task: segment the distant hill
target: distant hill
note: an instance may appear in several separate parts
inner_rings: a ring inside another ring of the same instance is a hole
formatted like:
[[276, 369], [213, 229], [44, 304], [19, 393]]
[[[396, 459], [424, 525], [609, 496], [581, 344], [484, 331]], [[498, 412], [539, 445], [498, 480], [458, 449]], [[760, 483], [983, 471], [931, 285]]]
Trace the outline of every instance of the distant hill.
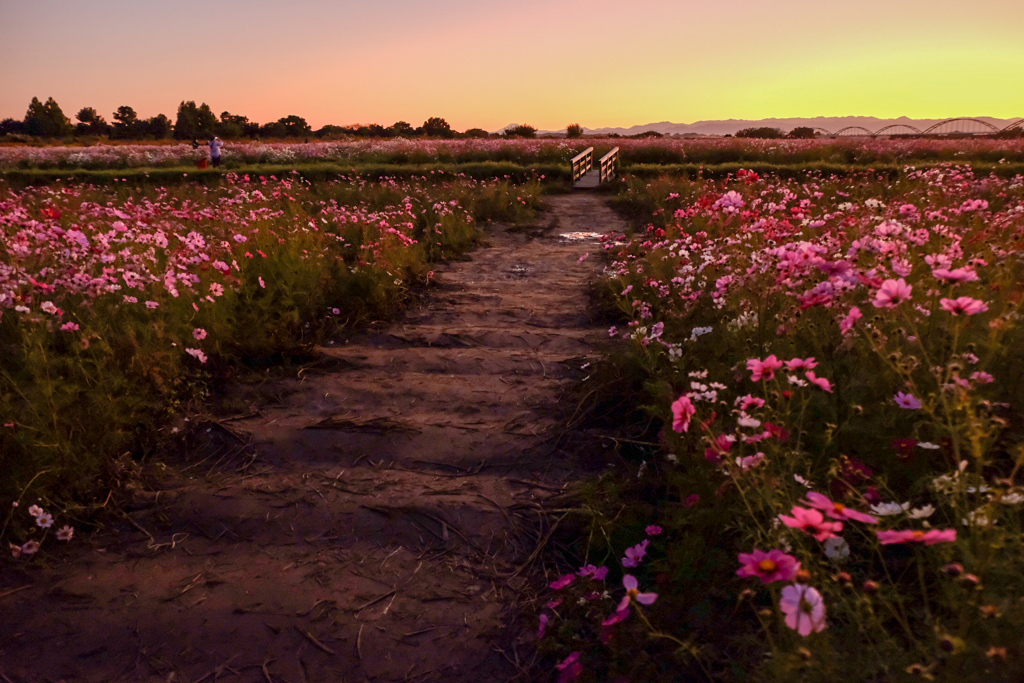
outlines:
[[[628, 127], [584, 128], [586, 134], [600, 135], [607, 134], [633, 135], [647, 131], [655, 131], [662, 134], [685, 135], [717, 135], [734, 134], [741, 129], [756, 127], [775, 127], [787, 132], [797, 127], [817, 127], [833, 132], [848, 126], [861, 126], [871, 131], [875, 131], [888, 125], [901, 124], [909, 125], [922, 130], [949, 118], [929, 119], [913, 119], [906, 117], [891, 119], [883, 119], [874, 117], [852, 116], [848, 117], [777, 118], [755, 120], [734, 119], [703, 121], [687, 124], [666, 121]], [[989, 117], [972, 117], [992, 124], [999, 129], [1019, 119], [1000, 119]], [[560, 131], [538, 131], [538, 134], [553, 134], [564, 133], [564, 129]]]

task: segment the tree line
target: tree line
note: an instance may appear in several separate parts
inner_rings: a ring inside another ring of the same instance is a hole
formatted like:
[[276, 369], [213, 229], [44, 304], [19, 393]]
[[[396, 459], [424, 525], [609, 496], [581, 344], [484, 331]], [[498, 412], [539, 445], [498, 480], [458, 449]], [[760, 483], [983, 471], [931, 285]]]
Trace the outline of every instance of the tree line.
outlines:
[[[218, 117], [206, 102], [181, 101], [174, 121], [164, 114], [142, 119], [131, 106], [119, 106], [108, 122], [94, 107], [82, 107], [75, 116], [75, 122], [71, 121], [52, 97], [43, 102], [34, 96], [23, 119], [6, 118], [0, 121], [0, 136], [28, 136], [40, 138], [100, 137], [123, 140], [169, 139], [186, 140], [205, 140], [217, 136], [224, 139], [299, 138], [325, 138], [347, 136], [374, 138], [390, 138], [395, 137], [486, 138], [495, 136], [480, 128], [472, 128], [460, 133], [455, 130], [441, 117], [429, 117], [419, 128], [401, 120], [387, 127], [379, 124], [347, 126], [327, 125], [315, 130], [301, 116], [291, 115], [261, 125], [245, 116], [224, 111]], [[528, 125], [511, 126], [502, 133], [503, 137], [534, 137], [537, 129]], [[574, 124], [568, 133], [582, 133], [582, 129]]]

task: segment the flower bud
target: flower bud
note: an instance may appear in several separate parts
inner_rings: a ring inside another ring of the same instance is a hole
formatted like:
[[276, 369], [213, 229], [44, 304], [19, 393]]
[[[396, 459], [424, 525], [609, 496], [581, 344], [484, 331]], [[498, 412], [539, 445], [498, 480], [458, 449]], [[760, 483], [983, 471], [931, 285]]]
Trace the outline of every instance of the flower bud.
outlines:
[[795, 581], [802, 583], [806, 583], [810, 581], [812, 577], [810, 572], [804, 569], [801, 569], [796, 572], [795, 577]]
[[871, 580], [866, 580], [863, 584], [862, 588], [866, 593], [870, 594], [874, 594], [878, 592], [880, 588], [880, 584], [878, 582]]
[[969, 588], [976, 587], [980, 584], [980, 578], [973, 574], [968, 573], [963, 575], [959, 578], [959, 582], [965, 587]]
[[990, 659], [997, 661], [1005, 661], [1007, 657], [1007, 652], [1005, 647], [998, 647], [992, 646], [985, 654]]
[[952, 563], [946, 565], [942, 567], [941, 571], [952, 578], [956, 578], [962, 575], [964, 571], [963, 565], [959, 563]]
[[846, 572], [840, 572], [835, 575], [834, 579], [841, 585], [847, 588], [852, 585], [852, 578], [850, 574]]

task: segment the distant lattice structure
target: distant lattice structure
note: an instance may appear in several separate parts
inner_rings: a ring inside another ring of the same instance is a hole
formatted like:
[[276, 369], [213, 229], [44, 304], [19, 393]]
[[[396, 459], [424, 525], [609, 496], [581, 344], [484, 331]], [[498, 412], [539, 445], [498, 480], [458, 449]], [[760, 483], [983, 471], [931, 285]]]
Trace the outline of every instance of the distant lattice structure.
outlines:
[[875, 131], [859, 126], [848, 126], [834, 132], [815, 126], [814, 131], [820, 135], [832, 138], [847, 137], [873, 137], [871, 138], [902, 136], [976, 136], [993, 135], [1014, 130], [1024, 130], [1024, 119], [1020, 119], [1009, 124], [1001, 129], [994, 125], [983, 120], [974, 118], [960, 117], [939, 122], [923, 130], [907, 124], [892, 124]]

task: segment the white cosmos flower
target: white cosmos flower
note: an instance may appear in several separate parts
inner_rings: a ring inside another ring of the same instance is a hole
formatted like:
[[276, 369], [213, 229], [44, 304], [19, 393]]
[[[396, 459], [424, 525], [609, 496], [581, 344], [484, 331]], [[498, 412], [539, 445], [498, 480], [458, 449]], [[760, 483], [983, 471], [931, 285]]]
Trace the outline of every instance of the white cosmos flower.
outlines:
[[936, 450], [941, 449], [939, 445], [929, 442], [920, 442], [916, 445], [920, 448], [928, 450]]
[[909, 503], [905, 503], [901, 504], [893, 502], [874, 504], [870, 508], [872, 513], [879, 516], [888, 516], [900, 514], [907, 511], [909, 507]]
[[935, 508], [929, 504], [924, 505], [924, 506], [910, 510], [909, 515], [912, 519], [925, 519], [931, 516], [935, 512]]
[[1012, 492], [1005, 495], [1001, 498], [999, 502], [1006, 504], [1014, 505], [1019, 503], [1024, 502], [1024, 494], [1016, 492]]
[[849, 557], [850, 551], [848, 543], [842, 537], [834, 536], [825, 541], [824, 546], [824, 551], [827, 557], [835, 561], [840, 562]]

